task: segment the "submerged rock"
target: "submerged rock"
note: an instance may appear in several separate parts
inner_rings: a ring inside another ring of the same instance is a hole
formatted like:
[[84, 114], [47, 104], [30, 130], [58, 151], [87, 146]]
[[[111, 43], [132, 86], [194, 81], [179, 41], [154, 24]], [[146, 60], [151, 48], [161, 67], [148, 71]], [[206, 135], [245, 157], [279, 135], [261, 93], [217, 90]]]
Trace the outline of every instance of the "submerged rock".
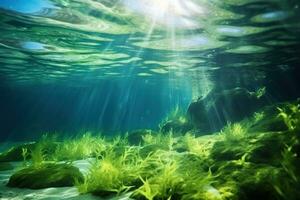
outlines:
[[140, 156], [143, 158], [145, 158], [150, 155], [150, 154], [159, 150], [166, 150], [168, 149], [166, 145], [160, 144], [147, 144], [149, 145], [144, 145], [140, 150]]
[[247, 156], [248, 161], [255, 163], [265, 163], [269, 164], [273, 166], [281, 166], [282, 157], [281, 156], [282, 153], [285, 148], [285, 145], [293, 143], [292, 139], [290, 134], [286, 132], [271, 132], [269, 133], [265, 133], [257, 134], [257, 135], [256, 139], [250, 140], [249, 143], [248, 154], [248, 158]]
[[284, 199], [297, 200], [300, 195], [299, 188], [300, 167], [299, 148], [300, 134], [294, 131], [279, 131], [277, 132], [255, 132], [247, 133], [237, 141], [235, 140], [232, 141], [224, 139], [215, 143], [210, 153], [210, 157], [213, 164], [211, 168], [212, 173], [217, 175], [215, 186], [221, 193], [231, 196], [227, 199], [238, 199], [243, 200], [262, 199], [268, 200], [279, 199]]
[[37, 189], [53, 187], [59, 187], [74, 186], [75, 182], [83, 182], [84, 178], [82, 174], [77, 167], [67, 164], [43, 164], [38, 167], [33, 167], [31, 166], [18, 171], [10, 177], [9, 181], [7, 186], [12, 187], [24, 188]]
[[238, 141], [239, 142], [223, 141], [225, 140], [216, 142], [211, 150], [211, 158], [217, 161], [225, 161], [240, 160], [244, 155], [248, 162], [259, 164], [268, 164], [274, 166], [281, 166], [282, 159], [281, 155], [286, 146], [294, 143], [295, 137], [288, 132], [267, 132], [263, 133], [253, 133]]
[[0, 171], [12, 170], [13, 169], [13, 165], [11, 163], [7, 162], [0, 162]]
[[281, 199], [286, 199], [297, 200], [300, 194], [299, 189], [299, 174], [300, 161], [295, 148], [288, 148], [297, 146], [293, 145], [298, 139], [292, 138], [291, 132], [276, 132], [272, 133], [265, 133], [257, 134], [251, 137], [245, 138], [245, 140], [235, 144], [224, 144], [216, 142], [211, 155], [214, 164], [211, 169], [212, 173], [218, 176], [217, 177], [215, 185], [224, 195], [224, 190], [230, 195], [230, 199], [239, 199], [243, 200], [262, 199], [266, 200]]
[[6, 151], [0, 154], [0, 162], [5, 162], [18, 161], [22, 161], [24, 159], [22, 155], [23, 149], [27, 149], [28, 153], [29, 152], [35, 148], [36, 144], [37, 143], [26, 143], [18, 146], [13, 147]]
[[266, 104], [266, 100], [264, 97], [264, 92], [250, 92], [244, 88], [234, 88], [234, 89], [219, 91], [213, 91], [204, 98], [198, 100], [190, 104], [187, 113], [194, 126], [204, 132], [212, 132], [220, 130], [228, 121], [233, 122], [241, 121], [243, 119], [251, 115], [260, 108], [261, 108]]
[[161, 125], [160, 131], [163, 133], [169, 133], [171, 132], [175, 134], [176, 135], [182, 135], [193, 129], [193, 125], [188, 121], [184, 119], [175, 119], [167, 121]]
[[43, 153], [45, 156], [46, 157], [54, 152], [57, 147], [58, 143], [48, 142], [38, 141], [38, 142], [25, 143], [17, 146], [12, 147], [6, 151], [1, 153], [0, 154], [0, 162], [5, 162], [22, 161], [24, 160], [24, 156], [23, 154], [25, 149], [26, 153], [26, 159], [31, 159], [31, 152], [34, 151], [35, 148], [40, 145], [43, 151]]
[[138, 129], [140, 130], [135, 130], [130, 132], [128, 135], [128, 141], [130, 145], [138, 145], [143, 143], [143, 137], [148, 134], [158, 134], [155, 131], [146, 129]]
[[278, 111], [278, 107], [283, 107], [286, 105], [284, 104], [274, 104], [276, 105], [267, 106], [255, 113], [254, 117], [255, 118], [255, 116], [260, 116], [259, 119], [255, 119], [253, 120], [256, 122], [251, 123], [251, 126], [247, 128], [249, 132], [271, 132], [284, 131], [288, 130], [288, 128], [282, 119], [278, 116], [279, 112]]
[[277, 181], [282, 180], [286, 175], [282, 169], [273, 167], [268, 165], [247, 163], [242, 165], [238, 164], [234, 161], [229, 161], [222, 164], [217, 173], [222, 177], [217, 182], [217, 187], [222, 190], [225, 187], [230, 188], [234, 188], [230, 191], [234, 191], [232, 195], [231, 199], [238, 199], [245, 200], [262, 199], [267, 200], [280, 199], [279, 195], [274, 187]]

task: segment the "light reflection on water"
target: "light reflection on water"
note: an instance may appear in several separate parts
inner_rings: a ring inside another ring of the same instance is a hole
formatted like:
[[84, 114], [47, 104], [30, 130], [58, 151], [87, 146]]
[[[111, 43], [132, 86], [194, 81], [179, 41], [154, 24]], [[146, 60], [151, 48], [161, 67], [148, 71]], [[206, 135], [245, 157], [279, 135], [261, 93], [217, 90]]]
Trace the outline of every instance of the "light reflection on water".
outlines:
[[[222, 70], [230, 65], [223, 62], [219, 57], [226, 57], [232, 66], [236, 66], [235, 60], [241, 54], [251, 54], [252, 58], [243, 58], [245, 63], [250, 63], [254, 60], [264, 61], [263, 57], [278, 54], [283, 58], [288, 57], [287, 53], [299, 43], [298, 26], [298, 6], [291, 4], [284, 5], [275, 2], [255, 3], [248, 1], [193, 1], [185, 2], [179, 1], [161, 3], [156, 0], [151, 4], [141, 0], [137, 5], [128, 0], [124, 1], [79, 1], [73, 4], [58, 0], [48, 1], [40, 1], [32, 0], [21, 3], [17, 0], [11, 1], [4, 0], [0, 3], [2, 19], [1, 23], [0, 56], [3, 67], [0, 71], [7, 79], [14, 82], [35, 80], [50, 81], [72, 80], [79, 76], [100, 79], [133, 77], [137, 78], [178, 80], [181, 76], [192, 78], [192, 73], [198, 72], [198, 78], [203, 77], [206, 72], [200, 74], [201, 69], [208, 69], [209, 74], [216, 70]], [[178, 24], [182, 20], [188, 20], [192, 19], [196, 26], [190, 27], [179, 27], [175, 24], [163, 25], [163, 21], [170, 18]], [[203, 11], [197, 13], [195, 9], [198, 5]], [[283, 47], [279, 53], [277, 48], [279, 44]], [[20, 65], [28, 70], [19, 71]], [[208, 81], [214, 81], [209, 78], [204, 77]], [[155, 12], [162, 15], [164, 16], [156, 16]], [[21, 13], [13, 13], [9, 11], [16, 11]], [[55, 8], [55, 12], [50, 11]], [[254, 71], [256, 66], [252, 66]]]

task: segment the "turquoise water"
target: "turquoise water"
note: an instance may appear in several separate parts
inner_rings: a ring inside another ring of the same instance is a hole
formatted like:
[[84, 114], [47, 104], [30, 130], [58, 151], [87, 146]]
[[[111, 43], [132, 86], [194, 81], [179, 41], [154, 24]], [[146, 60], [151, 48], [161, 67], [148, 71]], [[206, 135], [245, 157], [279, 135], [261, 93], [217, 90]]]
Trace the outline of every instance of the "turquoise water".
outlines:
[[270, 103], [285, 100], [295, 99], [299, 93], [299, 7], [299, 1], [262, 1], [244, 0], [208, 1], [204, 0], [172, 1], [134, 1], [130, 0], [112, 1], [88, 1], [32, 0], [24, 2], [17, 0], [2, 0], [0, 4], [0, 13], [1, 17], [0, 58], [1, 107], [2, 113], [0, 131], [13, 137], [21, 132], [26, 136], [48, 131], [71, 132], [86, 130], [110, 132], [131, 130], [141, 128], [157, 128], [157, 124], [178, 107], [185, 112], [190, 102], [205, 96], [211, 91], [242, 87], [253, 91], [266, 86]]
[[58, 199], [89, 200], [99, 199], [174, 200], [299, 200], [300, 192], [300, 17], [300, 0], [70, 0], [0, 0], [0, 199], [54, 200]]

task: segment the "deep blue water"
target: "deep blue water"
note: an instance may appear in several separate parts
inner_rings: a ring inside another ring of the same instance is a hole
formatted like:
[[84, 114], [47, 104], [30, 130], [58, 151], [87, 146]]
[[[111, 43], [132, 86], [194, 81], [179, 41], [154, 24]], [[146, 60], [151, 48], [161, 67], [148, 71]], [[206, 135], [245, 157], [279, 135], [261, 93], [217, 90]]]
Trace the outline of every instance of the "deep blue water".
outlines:
[[16, 139], [33, 138], [39, 137], [43, 134], [56, 132], [65, 135], [74, 135], [79, 134], [85, 131], [90, 131], [96, 133], [102, 132], [104, 134], [119, 134], [127, 131], [144, 128], [158, 129], [158, 125], [163, 118], [167, 117], [167, 113], [172, 112], [175, 107], [180, 105], [183, 109], [187, 107], [191, 99], [188, 90], [186, 96], [182, 96], [182, 90], [175, 90], [170, 94], [168, 83], [162, 83], [162, 87], [156, 87], [150, 84], [145, 83], [145, 80], [135, 80], [129, 88], [127, 80], [116, 81], [104, 80], [93, 83], [83, 84], [82, 87], [53, 84], [49, 84], [34, 86], [28, 86], [6, 87], [1, 88], [1, 105], [0, 103], [1, 114], [0, 118], [1, 122], [0, 131], [3, 133], [2, 138]]

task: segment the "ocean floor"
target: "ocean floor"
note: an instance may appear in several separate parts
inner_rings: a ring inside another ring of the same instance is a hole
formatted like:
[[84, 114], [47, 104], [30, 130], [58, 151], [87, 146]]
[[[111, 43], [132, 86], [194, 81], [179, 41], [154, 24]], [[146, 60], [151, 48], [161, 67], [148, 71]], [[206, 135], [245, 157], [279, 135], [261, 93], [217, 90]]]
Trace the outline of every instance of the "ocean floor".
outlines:
[[[130, 199], [127, 194], [122, 196], [114, 197], [103, 198], [89, 194], [83, 194], [85, 195], [80, 194], [75, 186], [71, 187], [56, 187], [41, 189], [24, 189], [8, 187], [6, 185], [8, 182], [10, 176], [15, 172], [22, 167], [22, 162], [14, 162], [10, 163], [15, 167], [11, 170], [0, 171], [0, 199], [3, 200], [56, 200], [60, 199], [77, 200], [99, 200], [103, 199], [120, 200]], [[74, 166], [78, 167], [82, 173], [86, 174], [90, 166], [90, 160], [80, 160], [73, 162]]]
[[[300, 195], [300, 103], [296, 102], [270, 106], [256, 112], [251, 116], [239, 122], [229, 123], [218, 132], [207, 135], [202, 135], [196, 130], [190, 130], [186, 133], [176, 132], [172, 129], [167, 132], [148, 130], [139, 130], [122, 135], [112, 137], [108, 137], [86, 133], [76, 137], [66, 138], [59, 138], [54, 135], [46, 135], [36, 142], [16, 144], [0, 154], [0, 199], [108, 199], [169, 200], [251, 200], [255, 199], [274, 200], [298, 200]], [[185, 125], [186, 120], [181, 118], [173, 120], [177, 123], [169, 123], [177, 127]], [[184, 130], [180, 128], [176, 130]]]

